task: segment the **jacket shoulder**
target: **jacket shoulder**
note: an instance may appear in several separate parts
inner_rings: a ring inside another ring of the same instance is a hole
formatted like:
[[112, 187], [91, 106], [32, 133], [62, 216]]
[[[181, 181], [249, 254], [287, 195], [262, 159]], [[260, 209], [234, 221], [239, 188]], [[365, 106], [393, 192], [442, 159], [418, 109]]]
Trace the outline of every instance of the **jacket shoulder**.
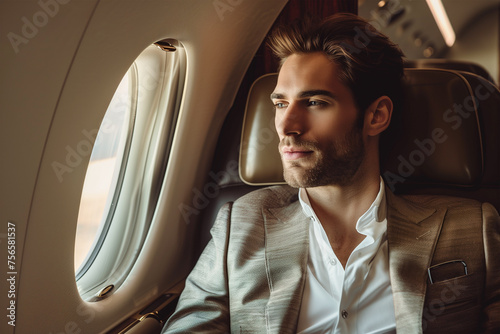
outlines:
[[473, 208], [481, 208], [482, 204], [481, 202], [473, 199], [460, 197], [437, 195], [403, 195], [401, 197], [415, 204], [426, 207], [433, 208], [444, 208], [449, 209], [466, 208], [470, 209]]
[[416, 222], [426, 218], [437, 212], [443, 212], [447, 220], [461, 221], [464, 219], [472, 219], [480, 221], [482, 214], [482, 203], [472, 199], [457, 197], [437, 195], [395, 195], [388, 191], [388, 205], [394, 212], [398, 212], [402, 217], [412, 217]]
[[250, 206], [255, 208], [270, 207], [268, 208], [277, 207], [282, 207], [290, 204], [298, 200], [298, 190], [286, 185], [281, 186], [273, 186], [259, 189], [251, 192], [241, 197], [234, 202], [233, 207], [237, 209]]

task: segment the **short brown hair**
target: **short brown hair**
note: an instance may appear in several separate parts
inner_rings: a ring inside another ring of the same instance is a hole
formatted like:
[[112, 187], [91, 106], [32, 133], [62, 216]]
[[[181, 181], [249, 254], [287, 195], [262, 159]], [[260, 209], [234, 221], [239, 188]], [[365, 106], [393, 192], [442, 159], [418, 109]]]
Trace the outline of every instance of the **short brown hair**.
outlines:
[[276, 56], [280, 58], [282, 64], [291, 54], [322, 52], [330, 59], [340, 66], [342, 82], [351, 89], [358, 108], [363, 113], [371, 103], [381, 96], [387, 95], [393, 101], [394, 109], [398, 109], [401, 102], [401, 80], [403, 76], [403, 54], [400, 48], [366, 21], [354, 14], [338, 13], [321, 21], [310, 18], [295, 22], [290, 25], [282, 25], [273, 30], [268, 41], [269, 46]]

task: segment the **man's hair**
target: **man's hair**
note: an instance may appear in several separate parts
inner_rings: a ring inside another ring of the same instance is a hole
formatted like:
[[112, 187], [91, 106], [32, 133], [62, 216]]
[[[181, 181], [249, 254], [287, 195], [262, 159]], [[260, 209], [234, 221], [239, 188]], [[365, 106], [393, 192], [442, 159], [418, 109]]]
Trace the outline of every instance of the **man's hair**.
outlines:
[[365, 20], [353, 14], [341, 13], [329, 17], [321, 21], [310, 18], [295, 22], [290, 25], [281, 25], [274, 29], [269, 38], [268, 45], [277, 57], [280, 58], [281, 64], [292, 54], [301, 54], [317, 52], [322, 52], [331, 60], [338, 64], [340, 69], [340, 79], [352, 92], [361, 116], [371, 103], [381, 96], [387, 95], [393, 101], [394, 109], [398, 109], [401, 102], [401, 80], [403, 76], [403, 53], [397, 45], [390, 41], [388, 37], [379, 32]]

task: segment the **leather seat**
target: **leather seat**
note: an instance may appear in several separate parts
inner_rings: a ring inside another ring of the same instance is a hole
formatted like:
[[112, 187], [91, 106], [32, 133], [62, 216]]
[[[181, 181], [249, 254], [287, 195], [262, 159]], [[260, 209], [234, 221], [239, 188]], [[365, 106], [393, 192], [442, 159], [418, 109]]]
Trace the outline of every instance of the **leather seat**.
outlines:
[[480, 76], [488, 80], [493, 83], [495, 82], [493, 78], [484, 67], [476, 63], [464, 61], [444, 59], [419, 59], [415, 60], [405, 60], [405, 67], [410, 68], [430, 68], [445, 69], [466, 72], [472, 73]]
[[[405, 69], [405, 104], [398, 116], [394, 117], [391, 129], [381, 140], [381, 171], [386, 183], [396, 194], [438, 194], [472, 198], [492, 203], [498, 210], [500, 206], [500, 137], [498, 130], [500, 123], [500, 92], [493, 83], [472, 73], [438, 69]], [[267, 74], [255, 81], [249, 92], [242, 129], [239, 152], [239, 175], [227, 173], [226, 178], [219, 178], [219, 195], [209, 206], [203, 218], [202, 248], [209, 239], [208, 232], [220, 206], [237, 198], [247, 192], [264, 186], [284, 183], [281, 162], [278, 150], [278, 138], [274, 128], [274, 109], [269, 97], [276, 84], [277, 74]], [[225, 166], [236, 156], [235, 152], [226, 154], [228, 161], [218, 161], [218, 166]], [[224, 142], [233, 143], [239, 139], [228, 140], [227, 133]], [[233, 152], [237, 145], [231, 144]], [[223, 171], [212, 171], [216, 174]]]

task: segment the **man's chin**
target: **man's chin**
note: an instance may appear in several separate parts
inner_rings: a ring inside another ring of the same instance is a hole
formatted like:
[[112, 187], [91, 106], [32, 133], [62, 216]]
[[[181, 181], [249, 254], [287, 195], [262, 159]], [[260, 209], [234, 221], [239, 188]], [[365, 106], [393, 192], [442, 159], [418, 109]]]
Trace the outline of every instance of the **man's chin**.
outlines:
[[284, 178], [286, 183], [290, 186], [294, 188], [303, 188], [307, 187], [307, 182], [306, 178], [304, 174], [297, 171], [293, 171], [285, 170], [284, 173]]
[[286, 183], [290, 186], [294, 188], [312, 188], [326, 186], [344, 186], [353, 182], [353, 179], [356, 173], [345, 173], [333, 176], [333, 175], [326, 176], [324, 172], [322, 173], [317, 170], [307, 170], [296, 168], [286, 168], [283, 175]]

